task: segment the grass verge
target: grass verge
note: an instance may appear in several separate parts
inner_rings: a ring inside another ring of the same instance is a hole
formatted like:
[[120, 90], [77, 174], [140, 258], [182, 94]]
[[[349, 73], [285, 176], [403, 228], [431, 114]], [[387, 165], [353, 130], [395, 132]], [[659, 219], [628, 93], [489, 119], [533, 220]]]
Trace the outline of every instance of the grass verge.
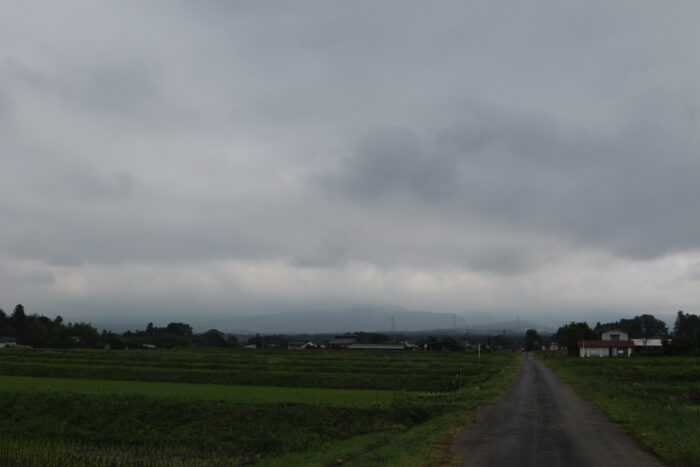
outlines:
[[660, 357], [621, 359], [584, 359], [550, 355], [539, 355], [547, 365], [551, 368], [582, 397], [604, 411], [630, 435], [663, 460], [677, 467], [694, 467], [700, 464], [700, 360], [692, 358]]

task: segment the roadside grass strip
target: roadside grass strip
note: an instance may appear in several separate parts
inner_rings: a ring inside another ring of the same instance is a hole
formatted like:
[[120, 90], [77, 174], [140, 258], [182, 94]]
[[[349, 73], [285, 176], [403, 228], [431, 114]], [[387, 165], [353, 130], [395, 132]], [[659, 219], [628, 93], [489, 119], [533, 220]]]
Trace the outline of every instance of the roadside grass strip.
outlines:
[[696, 467], [700, 465], [700, 359], [691, 357], [661, 357], [613, 359], [607, 358], [590, 359], [544, 355], [543, 359], [566, 383], [570, 384], [579, 395], [604, 411], [628, 433], [648, 449], [670, 465], [681, 467]]

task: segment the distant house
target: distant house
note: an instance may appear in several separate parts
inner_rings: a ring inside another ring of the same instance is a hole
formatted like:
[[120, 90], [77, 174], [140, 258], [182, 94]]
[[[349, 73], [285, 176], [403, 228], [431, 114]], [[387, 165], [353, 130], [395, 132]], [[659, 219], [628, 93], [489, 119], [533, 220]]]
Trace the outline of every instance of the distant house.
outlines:
[[150, 350], [154, 350], [158, 348], [154, 345], [150, 344], [142, 344], [142, 348], [145, 349]]
[[551, 342], [549, 345], [549, 350], [552, 351], [558, 351], [560, 348], [557, 342]]
[[408, 350], [416, 351], [421, 349], [422, 348], [418, 345], [407, 341], [404, 341], [403, 344], [405, 349]]
[[0, 337], [0, 348], [11, 347], [16, 347], [16, 339], [12, 337], [2, 336], [4, 337]]
[[289, 341], [287, 347], [288, 349], [295, 350], [302, 350], [318, 348], [316, 344], [310, 341]]
[[629, 335], [624, 331], [616, 329], [613, 329], [602, 332], [602, 340], [583, 340], [578, 342], [579, 352], [579, 356], [583, 358], [588, 357], [630, 357], [633, 349], [635, 345], [633, 341], [629, 340]]
[[363, 350], [403, 350], [407, 347], [402, 343], [394, 344], [396, 343], [352, 343], [347, 346], [348, 349]]
[[601, 340], [606, 341], [610, 340], [611, 341], [629, 341], [629, 336], [627, 332], [617, 329], [610, 329], [602, 332], [601, 336]]
[[328, 342], [328, 347], [333, 349], [337, 349], [348, 348], [348, 346], [357, 342], [358, 342], [358, 335], [353, 335], [347, 334], [345, 335], [340, 335], [336, 336]]

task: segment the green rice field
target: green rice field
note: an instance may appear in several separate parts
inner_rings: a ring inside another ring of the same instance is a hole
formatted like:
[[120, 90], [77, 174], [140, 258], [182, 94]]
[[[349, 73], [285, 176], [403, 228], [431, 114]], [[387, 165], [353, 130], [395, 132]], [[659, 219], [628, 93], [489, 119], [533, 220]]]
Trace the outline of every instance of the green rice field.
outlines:
[[421, 352], [303, 351], [183, 348], [165, 351], [114, 351], [3, 349], [0, 353], [0, 465], [325, 465], [341, 462], [348, 465], [422, 465], [449, 462], [447, 441], [452, 431], [467, 422], [478, 405], [504, 391], [520, 366], [515, 354], [476, 355], [457, 352]]

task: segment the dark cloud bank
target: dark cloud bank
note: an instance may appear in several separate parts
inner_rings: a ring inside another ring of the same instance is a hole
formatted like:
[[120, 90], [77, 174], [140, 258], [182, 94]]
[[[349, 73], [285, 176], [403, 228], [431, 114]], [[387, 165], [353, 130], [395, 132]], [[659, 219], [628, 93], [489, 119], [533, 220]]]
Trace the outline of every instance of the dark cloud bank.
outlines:
[[344, 309], [369, 304], [446, 312], [482, 312], [511, 317], [519, 312], [584, 318], [595, 312], [621, 313], [695, 311], [700, 243], [700, 222], [694, 205], [700, 194], [700, 61], [692, 45], [700, 40], [695, 23], [699, 7], [614, 2], [578, 4], [557, 2], [445, 2], [429, 7], [423, 2], [303, 2], [297, 5], [236, 2], [123, 2], [109, 6], [77, 1], [31, 9], [23, 2], [5, 3], [0, 21], [0, 290], [5, 309], [17, 302], [33, 303], [36, 312], [109, 316], [124, 308], [158, 317], [174, 312], [244, 314], [313, 309]]

